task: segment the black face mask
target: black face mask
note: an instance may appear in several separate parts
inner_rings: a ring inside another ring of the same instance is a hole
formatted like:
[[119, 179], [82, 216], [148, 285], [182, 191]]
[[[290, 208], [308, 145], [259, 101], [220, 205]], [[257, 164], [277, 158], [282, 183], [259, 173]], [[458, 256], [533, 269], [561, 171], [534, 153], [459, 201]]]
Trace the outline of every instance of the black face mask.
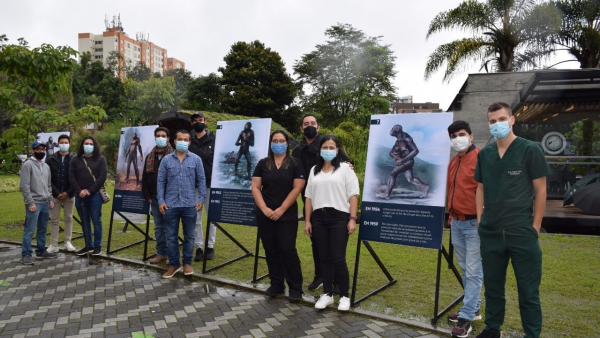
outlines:
[[193, 127], [196, 132], [202, 132], [206, 127], [206, 125], [207, 124], [198, 122], [194, 124]]
[[303, 133], [304, 134], [306, 138], [311, 139], [315, 138], [317, 135], [317, 131], [316, 127], [312, 126], [308, 126], [304, 128]]
[[33, 154], [36, 159], [41, 160], [45, 157], [46, 154], [44, 153], [34, 152]]

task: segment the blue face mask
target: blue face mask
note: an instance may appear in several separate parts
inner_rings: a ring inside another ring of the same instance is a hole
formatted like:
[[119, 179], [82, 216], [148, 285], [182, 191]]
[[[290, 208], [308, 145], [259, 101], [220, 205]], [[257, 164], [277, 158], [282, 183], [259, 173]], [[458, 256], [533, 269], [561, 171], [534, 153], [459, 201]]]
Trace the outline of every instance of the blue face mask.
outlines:
[[83, 148], [84, 148], [84, 152], [85, 154], [89, 154], [93, 153], [94, 149], [94, 146], [92, 145], [84, 145]]
[[271, 143], [271, 149], [274, 155], [279, 156], [281, 156], [285, 154], [287, 150], [287, 146], [286, 143]]
[[67, 152], [69, 150], [70, 146], [69, 144], [59, 144], [59, 148], [61, 152]]
[[509, 135], [511, 128], [509, 125], [509, 121], [498, 122], [494, 123], [496, 124], [490, 125], [490, 131], [492, 135], [498, 139], [503, 139]]
[[156, 145], [160, 148], [163, 148], [167, 146], [167, 139], [163, 137], [159, 137], [155, 138]]
[[184, 141], [177, 141], [176, 144], [176, 149], [180, 152], [184, 152], [188, 150], [189, 145], [190, 144]]
[[335, 150], [321, 150], [320, 155], [326, 162], [331, 162], [337, 155]]

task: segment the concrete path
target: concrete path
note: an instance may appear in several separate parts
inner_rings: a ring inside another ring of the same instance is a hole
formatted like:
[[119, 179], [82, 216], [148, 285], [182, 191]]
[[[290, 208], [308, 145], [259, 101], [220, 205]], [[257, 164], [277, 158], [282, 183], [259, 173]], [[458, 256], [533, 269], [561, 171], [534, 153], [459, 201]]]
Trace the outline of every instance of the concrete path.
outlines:
[[328, 309], [320, 312], [303, 303], [293, 304], [285, 298], [268, 298], [264, 294], [238, 290], [234, 288], [217, 286], [181, 276], [167, 280], [161, 278], [159, 273], [102, 259], [97, 260], [96, 264], [90, 265], [87, 259], [60, 252], [58, 259], [34, 260], [34, 266], [21, 265], [20, 246], [0, 244], [0, 337], [172, 337], [403, 337], [435, 338], [439, 337], [427, 332]]

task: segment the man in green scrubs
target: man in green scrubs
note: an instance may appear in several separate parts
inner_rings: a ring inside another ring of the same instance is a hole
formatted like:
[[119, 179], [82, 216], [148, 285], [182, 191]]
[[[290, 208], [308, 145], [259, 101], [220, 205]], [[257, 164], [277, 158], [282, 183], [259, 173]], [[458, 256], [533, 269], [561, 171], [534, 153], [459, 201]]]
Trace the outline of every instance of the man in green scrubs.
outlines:
[[539, 296], [539, 288], [542, 272], [542, 254], [538, 239], [546, 203], [546, 178], [550, 171], [540, 146], [535, 143], [516, 136], [511, 129], [515, 122], [510, 106], [501, 101], [490, 106], [487, 114], [491, 133], [498, 141], [485, 147], [479, 152], [475, 174], [475, 178], [478, 183], [476, 201], [485, 289], [485, 319], [486, 329], [476, 338], [493, 338], [500, 337], [500, 330], [505, 314], [505, 287], [507, 266], [510, 260], [514, 270], [518, 288], [520, 312], [525, 338], [539, 338], [542, 326], [542, 314]]

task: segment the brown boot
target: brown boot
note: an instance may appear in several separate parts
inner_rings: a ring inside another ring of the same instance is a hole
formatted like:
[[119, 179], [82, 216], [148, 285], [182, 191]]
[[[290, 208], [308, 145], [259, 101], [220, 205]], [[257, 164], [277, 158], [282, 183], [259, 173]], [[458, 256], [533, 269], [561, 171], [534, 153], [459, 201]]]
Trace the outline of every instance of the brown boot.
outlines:
[[149, 260], [149, 263], [154, 264], [160, 263], [161, 262], [165, 260], [168, 260], [167, 256], [162, 255], [158, 254], [155, 257]]
[[188, 264], [185, 264], [183, 267], [184, 276], [185, 275], [192, 275], [194, 272], [192, 266]]
[[177, 267], [170, 266], [166, 273], [161, 277], [165, 278], [169, 278], [173, 277], [176, 273], [181, 271], [182, 270], [181, 266], [177, 266]]

